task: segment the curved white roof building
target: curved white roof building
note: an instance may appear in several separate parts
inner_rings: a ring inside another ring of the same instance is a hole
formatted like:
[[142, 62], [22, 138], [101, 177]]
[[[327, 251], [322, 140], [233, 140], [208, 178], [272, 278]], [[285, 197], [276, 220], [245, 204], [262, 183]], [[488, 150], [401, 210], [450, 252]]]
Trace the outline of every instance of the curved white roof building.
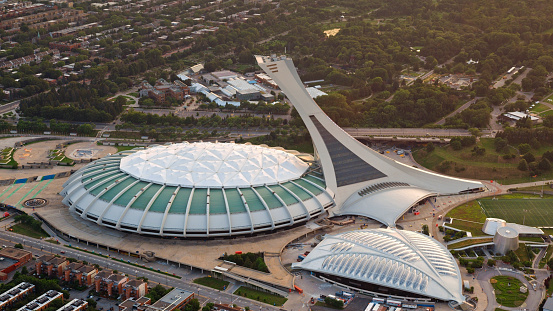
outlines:
[[374, 229], [372, 230], [358, 230], [326, 237], [302, 262], [292, 264], [293, 269], [302, 269], [314, 272], [317, 275], [341, 280], [343, 284], [345, 279], [352, 280], [349, 285], [370, 291], [371, 285], [375, 285], [375, 291], [382, 292], [382, 288], [388, 288], [386, 295], [403, 296], [408, 296], [418, 295], [432, 298], [442, 301], [453, 301], [461, 304], [465, 299], [462, 293], [462, 280], [460, 272], [455, 260], [446, 248], [438, 242], [430, 237], [419, 233], [394, 229]]
[[125, 231], [154, 235], [184, 237], [205, 237], [249, 234], [292, 226], [306, 221], [322, 212], [333, 204], [333, 193], [328, 191], [320, 169], [315, 165], [309, 165], [295, 156], [282, 150], [244, 144], [198, 142], [160, 145], [142, 150], [136, 149], [115, 154], [96, 161], [82, 168], [72, 175], [64, 185], [61, 195], [65, 197], [62, 201], [84, 218], [102, 225]]
[[396, 220], [413, 206], [425, 198], [440, 195], [450, 195], [473, 191], [481, 191], [484, 187], [480, 182], [451, 177], [416, 168], [397, 162], [374, 151], [355, 139], [334, 123], [315, 102], [306, 90], [298, 75], [292, 60], [285, 56], [255, 56], [259, 66], [275, 81], [290, 100], [303, 120], [312, 138], [328, 187], [335, 195], [336, 206], [329, 211], [333, 215], [361, 215], [377, 220], [394, 228]]

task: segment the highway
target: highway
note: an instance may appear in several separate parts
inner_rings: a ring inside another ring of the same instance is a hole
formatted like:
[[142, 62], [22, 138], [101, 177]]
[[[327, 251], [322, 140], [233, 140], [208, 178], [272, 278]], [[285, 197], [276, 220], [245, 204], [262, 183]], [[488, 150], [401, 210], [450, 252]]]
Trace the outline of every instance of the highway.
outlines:
[[[241, 297], [234, 295], [230, 292], [223, 292], [195, 284], [187, 280], [194, 273], [187, 269], [164, 265], [158, 262], [149, 263], [145, 264], [141, 262], [138, 264], [143, 264], [162, 271], [173, 270], [170, 272], [182, 277], [182, 279], [178, 279], [174, 277], [158, 273], [115, 260], [88, 253], [64, 246], [62, 239], [60, 245], [20, 235], [7, 231], [0, 231], [0, 244], [10, 246], [20, 243], [24, 245], [24, 249], [30, 251], [35, 255], [40, 256], [46, 254], [61, 254], [64, 256], [86, 261], [90, 264], [97, 264], [104, 268], [115, 270], [133, 277], [147, 277], [150, 283], [153, 282], [172, 287], [176, 287], [190, 291], [195, 293], [205, 300], [204, 304], [209, 302], [218, 303], [227, 303], [236, 304], [243, 307], [248, 306], [254, 311], [258, 310], [263, 311], [272, 311], [279, 310], [279, 307], [274, 307]], [[112, 252], [107, 253], [105, 250], [99, 250], [102, 254], [134, 263], [138, 263], [137, 258], [123, 255]], [[99, 251], [91, 246], [79, 246], [91, 251]], [[77, 242], [73, 242], [69, 245], [76, 246]], [[5, 223], [1, 226], [5, 229]], [[232, 290], [232, 282], [229, 286]], [[197, 277], [202, 276], [198, 274]]]

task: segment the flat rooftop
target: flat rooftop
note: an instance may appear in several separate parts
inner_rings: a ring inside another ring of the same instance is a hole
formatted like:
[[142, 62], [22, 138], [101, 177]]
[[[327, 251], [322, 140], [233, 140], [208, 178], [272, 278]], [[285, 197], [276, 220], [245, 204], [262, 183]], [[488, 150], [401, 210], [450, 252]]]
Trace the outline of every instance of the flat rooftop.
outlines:
[[3, 258], [3, 260], [0, 260], [0, 270], [2, 270], [9, 267], [18, 262], [18, 260], [13, 259], [5, 257], [0, 257], [1, 258]]
[[7, 247], [0, 250], [0, 257], [9, 258], [13, 259], [18, 260], [23, 257], [27, 256], [32, 253], [24, 250], [11, 247]]

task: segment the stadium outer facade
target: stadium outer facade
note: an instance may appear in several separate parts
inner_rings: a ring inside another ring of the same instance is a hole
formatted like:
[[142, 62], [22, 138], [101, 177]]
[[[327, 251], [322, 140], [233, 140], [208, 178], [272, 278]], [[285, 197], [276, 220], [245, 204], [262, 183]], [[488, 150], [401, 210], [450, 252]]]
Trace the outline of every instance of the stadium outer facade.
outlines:
[[451, 195], [483, 190], [484, 186], [480, 182], [461, 179], [438, 174], [411, 167], [388, 158], [367, 147], [348, 134], [330, 119], [314, 101], [305, 89], [298, 75], [292, 60], [285, 56], [255, 56], [259, 65], [278, 85], [290, 100], [304, 122], [312, 138], [317, 158], [321, 165], [327, 187], [334, 193], [335, 206], [329, 210], [331, 215], [361, 215], [377, 220], [391, 227], [395, 227], [395, 222], [414, 205], [427, 198], [439, 195]]

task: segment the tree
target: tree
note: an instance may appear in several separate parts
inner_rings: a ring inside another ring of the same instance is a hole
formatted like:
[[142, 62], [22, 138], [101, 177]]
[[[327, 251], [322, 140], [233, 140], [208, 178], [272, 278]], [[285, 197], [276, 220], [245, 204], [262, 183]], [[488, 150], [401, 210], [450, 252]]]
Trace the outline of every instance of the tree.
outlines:
[[198, 300], [199, 299], [192, 299], [185, 307], [183, 310], [184, 311], [196, 311], [200, 310], [200, 304]]
[[487, 265], [491, 267], [495, 266], [496, 262], [494, 259], [488, 259], [487, 264]]
[[528, 169], [528, 164], [526, 160], [525, 159], [521, 159], [521, 160], [518, 165], [517, 168], [522, 171], [527, 171]]
[[24, 248], [22, 244], [20, 243], [17, 244], [16, 245], [15, 243], [14, 248], [23, 249]]
[[429, 153], [433, 152], [435, 149], [435, 147], [433, 143], [431, 142], [429, 143], [428, 143], [426, 147], [426, 151]]
[[543, 157], [542, 158], [538, 165], [538, 168], [543, 171], [547, 171], [551, 170], [551, 163], [547, 158]]
[[520, 154], [525, 154], [529, 152], [531, 148], [531, 146], [527, 143], [523, 143], [518, 146], [518, 151], [519, 149]]
[[453, 150], [458, 150], [462, 149], [462, 145], [460, 140], [452, 140], [450, 144]]

